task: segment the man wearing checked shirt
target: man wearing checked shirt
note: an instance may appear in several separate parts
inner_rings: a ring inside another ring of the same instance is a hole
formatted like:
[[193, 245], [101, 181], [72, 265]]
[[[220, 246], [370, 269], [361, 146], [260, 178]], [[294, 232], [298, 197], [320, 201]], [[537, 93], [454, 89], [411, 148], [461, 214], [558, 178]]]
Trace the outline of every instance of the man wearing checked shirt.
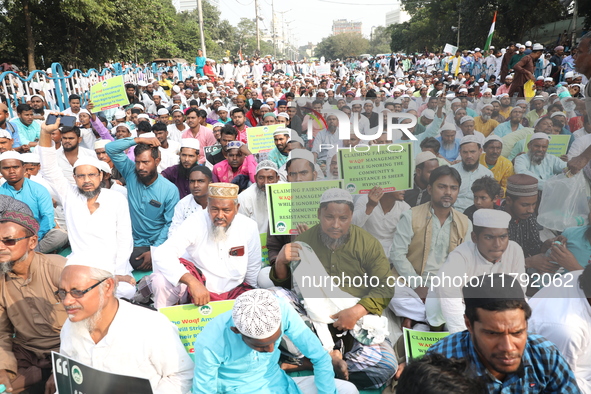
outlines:
[[543, 393], [555, 393], [568, 394], [581, 393], [571, 369], [554, 344], [539, 335], [528, 334], [528, 320], [531, 315], [531, 309], [525, 300], [521, 285], [513, 276], [505, 274], [491, 274], [472, 279], [463, 289], [463, 295], [466, 308], [464, 317], [467, 330], [450, 335], [430, 347], [428, 353], [440, 353], [448, 358], [465, 358], [468, 364], [467, 373], [470, 377], [481, 378], [487, 387], [487, 393], [496, 394]]

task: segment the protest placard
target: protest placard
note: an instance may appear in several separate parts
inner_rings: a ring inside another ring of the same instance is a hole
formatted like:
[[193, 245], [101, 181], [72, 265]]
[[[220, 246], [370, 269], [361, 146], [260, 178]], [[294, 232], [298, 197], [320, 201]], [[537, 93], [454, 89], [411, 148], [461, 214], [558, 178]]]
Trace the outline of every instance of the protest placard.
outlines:
[[315, 66], [317, 76], [318, 75], [329, 75], [331, 72], [330, 64], [326, 63], [324, 64], [323, 64]]
[[456, 52], [458, 48], [457, 46], [454, 46], [450, 44], [446, 44], [443, 51], [444, 53], [448, 53], [454, 55], [455, 55]]
[[413, 181], [414, 163], [411, 143], [399, 143], [399, 144], [360, 146], [353, 148], [340, 148], [338, 154], [339, 178], [342, 178], [346, 189], [352, 194], [367, 194], [375, 186], [381, 186], [386, 193], [399, 190], [408, 190], [413, 188]]
[[[547, 151], [547, 154], [550, 154], [559, 157], [567, 154], [569, 144], [571, 136], [567, 135], [547, 135], [550, 139]], [[528, 135], [525, 140], [524, 148], [524, 152], [528, 152], [528, 148], [527, 146], [531, 139], [532, 135]]]
[[405, 353], [407, 362], [418, 357], [420, 357], [426, 353], [431, 346], [443, 338], [444, 338], [450, 334], [449, 332], [428, 332], [413, 330], [407, 328], [403, 328], [403, 332], [405, 348]]
[[317, 212], [320, 202], [320, 198], [324, 191], [331, 188], [342, 188], [342, 180], [269, 184], [266, 191], [269, 216], [269, 226], [271, 235], [282, 235], [297, 234], [297, 224], [306, 224], [309, 228], [318, 223]]
[[269, 126], [250, 127], [246, 129], [247, 135], [248, 147], [251, 153], [256, 154], [256, 153], [267, 152], [271, 151], [275, 147], [273, 135], [274, 131], [279, 127], [286, 127], [283, 125], [273, 125]]
[[116, 374], [99, 370], [62, 355], [56, 352], [52, 352], [53, 376], [58, 394], [80, 394], [84, 393], [101, 394], [149, 394], [153, 393], [149, 380], [147, 379]]
[[221, 314], [231, 310], [234, 304], [234, 300], [229, 300], [225, 301], [213, 301], [203, 306], [197, 306], [193, 304], [174, 306], [170, 307], [160, 308], [158, 312], [162, 313], [177, 326], [181, 341], [190, 357], [193, 358], [194, 350], [194, 342], [196, 337], [211, 320]]
[[125, 89], [123, 76], [116, 76], [97, 83], [90, 88], [90, 99], [94, 105], [93, 112], [98, 112], [122, 106], [128, 105], [129, 101]]

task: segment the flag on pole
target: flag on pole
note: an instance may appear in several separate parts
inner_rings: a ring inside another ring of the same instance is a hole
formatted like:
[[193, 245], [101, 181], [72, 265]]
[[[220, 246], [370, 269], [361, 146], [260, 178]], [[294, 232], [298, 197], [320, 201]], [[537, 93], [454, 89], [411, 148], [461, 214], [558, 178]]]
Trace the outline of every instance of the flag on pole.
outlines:
[[487, 39], [484, 49], [485, 52], [488, 51], [491, 44], [494, 31], [495, 27], [496, 19], [497, 15], [497, 11], [495, 11], [495, 12], [492, 23]]

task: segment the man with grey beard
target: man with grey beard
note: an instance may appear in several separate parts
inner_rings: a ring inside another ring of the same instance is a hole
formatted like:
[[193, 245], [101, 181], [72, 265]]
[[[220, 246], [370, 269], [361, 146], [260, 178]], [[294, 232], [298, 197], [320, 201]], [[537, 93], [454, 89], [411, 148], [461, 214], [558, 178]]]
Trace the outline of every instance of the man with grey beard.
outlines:
[[244, 292], [256, 287], [262, 259], [260, 237], [257, 222], [239, 213], [238, 186], [230, 183], [211, 183], [208, 187], [209, 194], [207, 208], [188, 217], [163, 244], [153, 249], [154, 263], [154, 273], [150, 276], [148, 283], [154, 295], [154, 304], [156, 308], [191, 302], [197, 305], [204, 305], [211, 301], [234, 299]]
[[61, 327], [66, 319], [65, 307], [58, 303], [54, 293], [58, 288], [60, 275], [65, 263], [65, 258], [57, 254], [47, 255], [35, 252], [38, 240], [39, 225], [33, 216], [21, 211], [7, 210], [0, 217], [0, 384], [6, 386], [7, 392], [20, 392], [25, 389], [32, 393], [43, 392], [43, 387], [51, 372], [51, 351], [59, 351]]
[[492, 104], [484, 104], [481, 109], [481, 115], [474, 118], [474, 128], [478, 131], [487, 136], [493, 132], [493, 131], [500, 123], [496, 120], [492, 119], [493, 111], [494, 108]]
[[43, 176], [50, 184], [64, 210], [72, 254], [98, 255], [103, 257], [104, 269], [113, 269], [120, 280], [116, 295], [127, 298], [132, 297], [135, 293], [135, 284], [129, 259], [133, 249], [133, 240], [130, 214], [126, 198], [119, 192], [101, 187], [102, 176], [99, 159], [81, 156], [73, 165], [73, 176], [76, 186], [71, 185], [57, 165], [58, 154], [52, 146], [51, 133], [59, 127], [59, 120], [53, 125], [43, 125], [38, 150], [41, 159]]
[[546, 180], [555, 175], [562, 173], [567, 166], [567, 163], [556, 156], [547, 154], [550, 138], [547, 134], [538, 132], [533, 134], [527, 146], [529, 151], [525, 154], [520, 155], [515, 158], [514, 170], [516, 174], [524, 174], [532, 176], [538, 180], [538, 189], [542, 192]]
[[[160, 313], [119, 300], [116, 296], [117, 280], [112, 270], [104, 269], [104, 264], [98, 256], [86, 255], [69, 258], [61, 276], [56, 294], [69, 316], [61, 332], [60, 353], [79, 362], [100, 370], [149, 380], [153, 393], [182, 394], [190, 391], [194, 365], [181, 342], [176, 326]], [[52, 392], [49, 386], [47, 392]]]

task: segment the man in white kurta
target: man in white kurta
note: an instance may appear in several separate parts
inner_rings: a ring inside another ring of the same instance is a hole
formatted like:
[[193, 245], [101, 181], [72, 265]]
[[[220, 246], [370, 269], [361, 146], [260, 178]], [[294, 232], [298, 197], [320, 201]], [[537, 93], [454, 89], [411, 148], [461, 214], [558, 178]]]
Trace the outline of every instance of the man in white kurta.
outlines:
[[[205, 287], [209, 293], [224, 294], [245, 283], [253, 287], [257, 287], [257, 280], [262, 260], [260, 238], [256, 222], [237, 212], [229, 219], [224, 232], [225, 236], [217, 239], [215, 235], [218, 226], [218, 214], [213, 210], [212, 205], [216, 199], [230, 199], [226, 193], [232, 193], [232, 199], [236, 201], [238, 193], [238, 185], [224, 183], [211, 183], [209, 187], [209, 198], [207, 210], [197, 212], [186, 219], [170, 238], [152, 251], [154, 272], [150, 278], [151, 288], [154, 294], [154, 307], [159, 308], [185, 302], [189, 300], [188, 287], [182, 280], [185, 274], [191, 275], [187, 268], [178, 261], [182, 257], [196, 267], [206, 279]], [[220, 197], [225, 192], [226, 196]]]
[[[60, 336], [61, 342], [60, 353], [77, 361], [103, 371], [141, 378], [148, 379], [155, 394], [184, 394], [190, 391], [194, 365], [180, 340], [176, 326], [160, 313], [117, 299], [113, 291], [115, 281], [112, 272], [102, 270], [100, 262], [90, 256], [69, 260], [62, 273], [59, 290], [61, 301], [68, 311], [68, 319], [63, 326]], [[86, 293], [80, 298], [72, 298], [71, 290], [86, 289], [98, 283], [100, 284]]]
[[238, 195], [239, 208], [239, 212], [247, 217], [251, 218], [257, 222], [259, 234], [266, 234], [268, 229], [269, 221], [266, 194], [266, 185], [279, 182], [279, 171], [276, 164], [272, 161], [268, 160], [263, 160], [257, 165], [255, 178], [256, 182]]
[[467, 135], [462, 138], [460, 142], [460, 150], [461, 162], [451, 166], [456, 169], [460, 175], [462, 180], [458, 197], [454, 205], [455, 210], [462, 212], [474, 203], [474, 195], [471, 188], [474, 181], [488, 175], [494, 179], [494, 174], [484, 166], [479, 163], [480, 156], [482, 152], [482, 143], [474, 135]]
[[591, 353], [589, 349], [591, 345], [591, 306], [589, 300], [589, 289], [591, 289], [591, 266], [588, 265], [584, 271], [573, 271], [561, 277], [562, 286], [558, 286], [558, 281], [542, 289], [532, 298], [528, 302], [532, 309], [532, 315], [529, 321], [528, 331], [541, 335], [555, 344], [574, 372], [578, 386], [584, 394], [591, 394]]
[[538, 181], [538, 189], [543, 190], [546, 181], [555, 175], [561, 174], [563, 170], [567, 167], [567, 162], [562, 160], [558, 157], [547, 153], [549, 142], [549, 135], [539, 132], [533, 134], [528, 144], [528, 152], [515, 158], [514, 170], [516, 174], [525, 174], [535, 177]]
[[460, 332], [466, 329], [464, 321], [464, 313], [465, 307], [463, 302], [462, 289], [466, 283], [470, 283], [470, 278], [495, 273], [501, 273], [519, 276], [525, 273], [525, 263], [523, 249], [515, 242], [509, 240], [508, 226], [512, 216], [502, 210], [480, 209], [474, 213], [472, 239], [460, 245], [450, 253], [437, 274], [438, 280], [434, 278], [425, 303], [428, 323], [435, 328], [445, 324], [450, 333]]
[[[135, 294], [135, 282], [132, 276], [132, 267], [128, 261], [133, 249], [132, 228], [128, 204], [126, 199], [120, 192], [100, 187], [101, 176], [100, 163], [97, 158], [87, 157], [78, 158], [73, 167], [74, 175], [84, 176], [80, 179], [73, 177], [75, 185], [70, 184], [58, 166], [58, 155], [52, 144], [49, 128], [56, 125], [43, 126], [39, 144], [37, 149], [41, 160], [41, 173], [51, 186], [58, 198], [59, 202], [63, 207], [68, 230], [68, 237], [73, 254], [101, 256], [105, 269], [112, 270], [119, 278], [119, 284], [117, 290], [117, 296], [129, 298]], [[98, 196], [82, 194], [98, 192]], [[88, 189], [89, 185], [94, 183], [95, 188]]]

